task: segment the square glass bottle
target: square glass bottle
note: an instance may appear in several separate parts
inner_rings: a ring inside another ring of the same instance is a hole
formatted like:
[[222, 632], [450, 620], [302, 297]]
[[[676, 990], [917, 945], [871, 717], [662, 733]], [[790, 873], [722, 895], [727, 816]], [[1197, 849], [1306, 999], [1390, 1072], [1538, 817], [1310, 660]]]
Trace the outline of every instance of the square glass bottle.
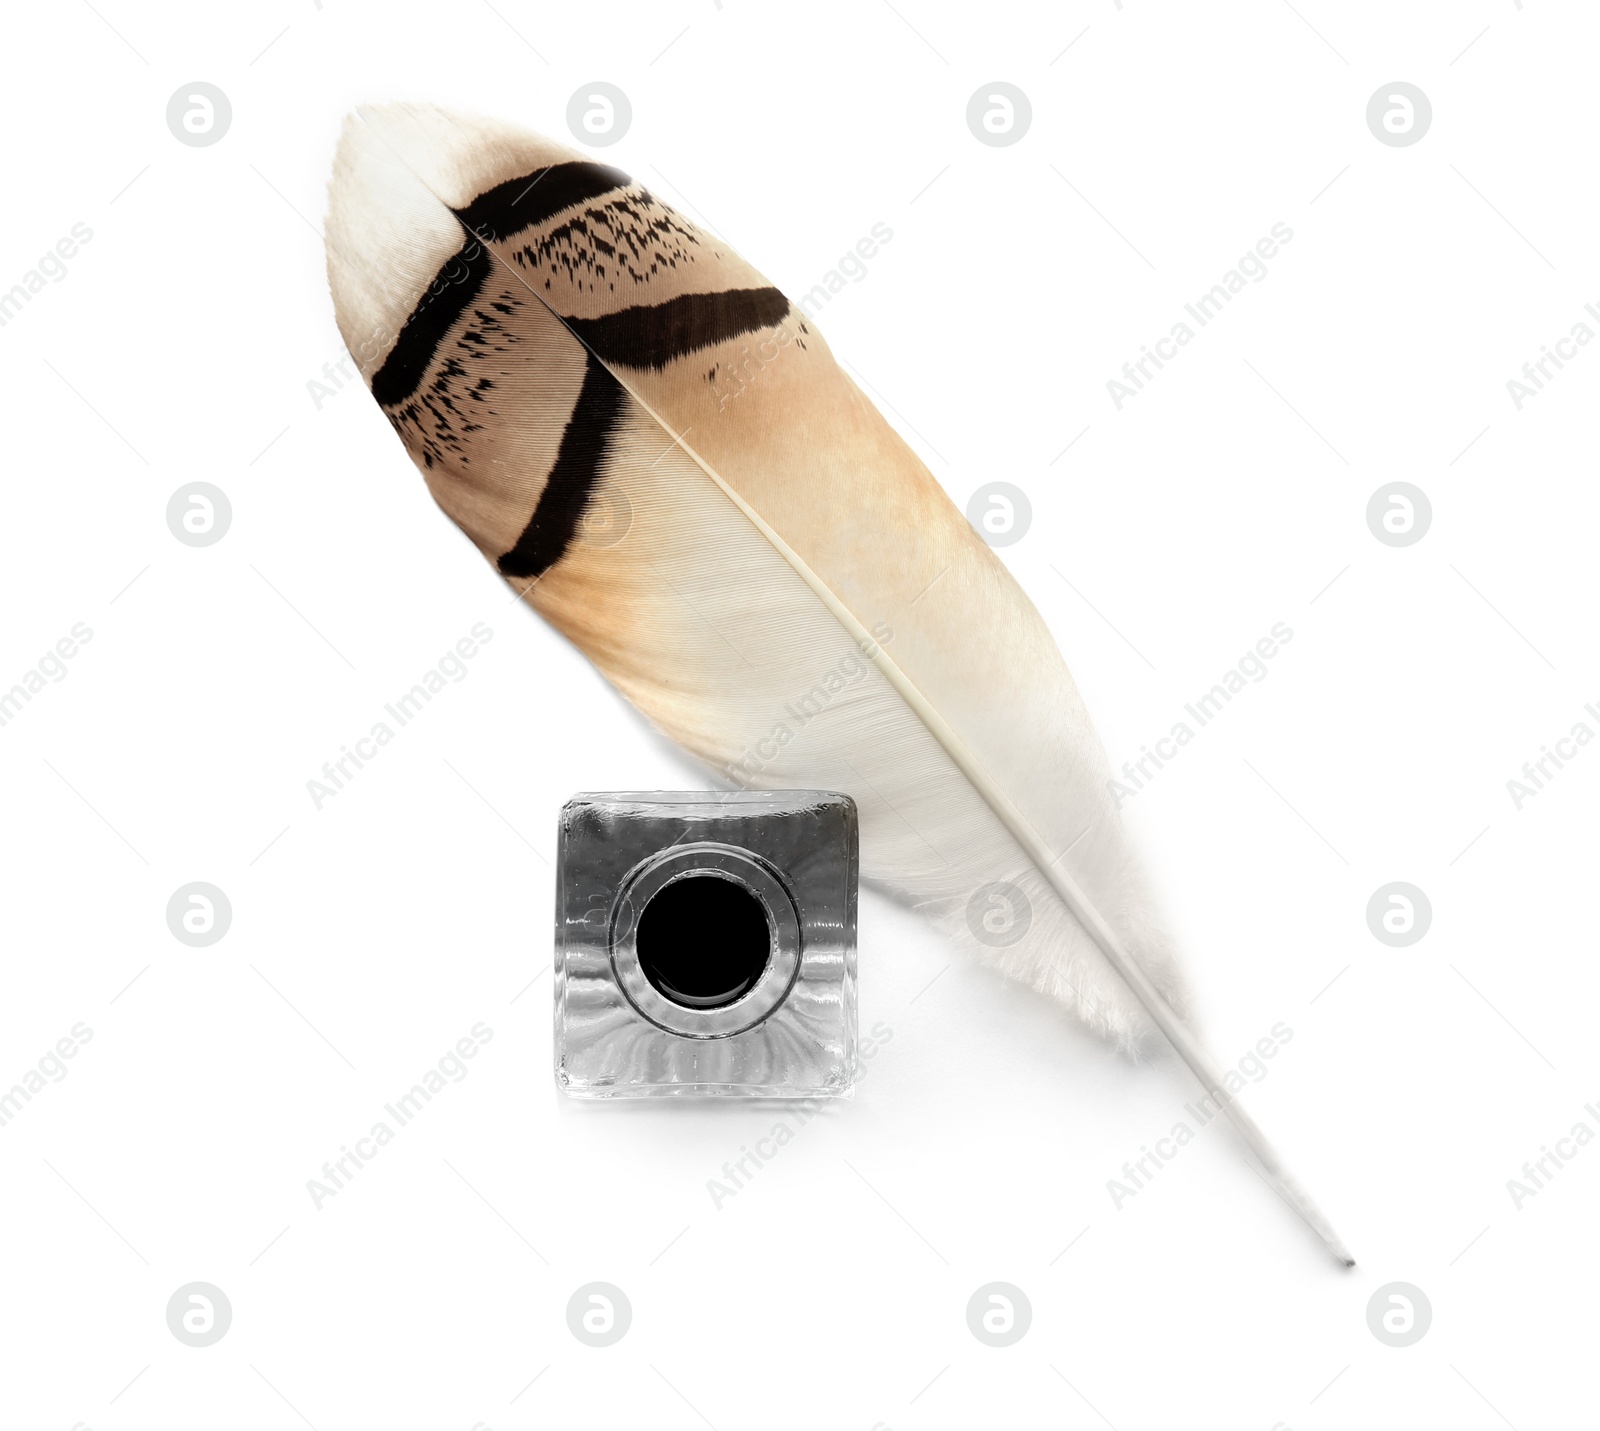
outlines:
[[858, 845], [856, 808], [849, 796], [815, 791], [627, 792], [580, 794], [564, 805], [560, 822], [555, 931], [555, 1073], [559, 1088], [577, 1098], [700, 1096], [802, 1098], [849, 1095], [856, 1071], [856, 932]]

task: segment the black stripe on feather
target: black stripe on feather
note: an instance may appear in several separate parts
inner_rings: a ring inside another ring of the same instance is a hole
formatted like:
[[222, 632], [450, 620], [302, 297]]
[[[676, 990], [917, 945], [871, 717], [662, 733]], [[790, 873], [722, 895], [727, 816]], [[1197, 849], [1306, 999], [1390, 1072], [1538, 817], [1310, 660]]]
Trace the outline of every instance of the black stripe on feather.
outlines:
[[789, 301], [778, 289], [768, 288], [684, 294], [654, 305], [640, 305], [594, 318], [563, 317], [563, 321], [600, 359], [629, 367], [659, 370], [684, 355], [748, 333], [776, 326], [790, 311]]
[[389, 353], [369, 384], [375, 399], [384, 407], [393, 407], [410, 397], [418, 389], [438, 347], [454, 324], [477, 297], [495, 263], [486, 247], [475, 240], [469, 240], [461, 250], [444, 263], [405, 323]]
[[453, 211], [458, 220], [472, 234], [488, 242], [498, 242], [532, 226], [546, 222], [568, 208], [631, 185], [631, 178], [620, 170], [589, 162], [572, 162], [554, 165], [501, 183], [477, 196], [467, 206]]
[[562, 557], [574, 539], [623, 412], [627, 393], [606, 368], [591, 355], [587, 359], [584, 378], [573, 410], [564, 430], [557, 456], [528, 525], [512, 549], [499, 558], [498, 569], [507, 577], [539, 577]]

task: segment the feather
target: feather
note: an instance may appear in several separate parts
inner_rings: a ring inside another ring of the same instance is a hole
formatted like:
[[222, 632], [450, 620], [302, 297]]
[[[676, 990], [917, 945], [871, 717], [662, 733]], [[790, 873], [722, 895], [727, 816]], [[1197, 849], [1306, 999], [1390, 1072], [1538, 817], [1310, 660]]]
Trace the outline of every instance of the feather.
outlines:
[[1061, 1003], [1089, 1028], [1131, 1051], [1164, 1034], [1239, 1127], [1277, 1187], [1347, 1263], [1341, 1243], [1222, 1085], [1222, 1074], [1185, 1022], [1190, 999], [1108, 790], [1108, 763], [1066, 665], [1038, 612], [922, 464], [838, 366], [814, 323], [723, 242], [695, 227], [626, 175], [499, 122], [422, 107], [381, 106], [349, 119], [335, 161], [326, 236], [336, 319], [367, 383], [442, 507], [507, 579], [665, 734], [733, 785], [843, 790], [859, 804], [862, 875], [921, 910], [977, 959]]

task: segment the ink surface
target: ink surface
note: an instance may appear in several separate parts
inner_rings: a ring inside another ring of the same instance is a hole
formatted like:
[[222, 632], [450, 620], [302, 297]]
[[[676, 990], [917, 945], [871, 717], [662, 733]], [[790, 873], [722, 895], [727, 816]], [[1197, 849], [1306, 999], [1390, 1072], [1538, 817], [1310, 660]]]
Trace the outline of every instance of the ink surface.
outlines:
[[654, 894], [640, 916], [636, 942], [640, 966], [649, 982], [667, 998], [687, 1008], [715, 1008], [729, 1005], [750, 991], [767, 967], [771, 954], [771, 933], [764, 907], [743, 885], [711, 873], [680, 877]]

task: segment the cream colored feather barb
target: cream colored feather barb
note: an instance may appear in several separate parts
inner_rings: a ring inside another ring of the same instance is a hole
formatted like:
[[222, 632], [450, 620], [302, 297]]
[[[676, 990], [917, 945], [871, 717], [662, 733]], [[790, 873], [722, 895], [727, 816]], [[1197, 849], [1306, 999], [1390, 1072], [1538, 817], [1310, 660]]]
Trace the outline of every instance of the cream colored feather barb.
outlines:
[[[1350, 1255], [1222, 1084], [1222, 1073], [1183, 1022], [1188, 994], [1160, 932], [1107, 787], [1107, 763], [1078, 692], [1041, 617], [926, 469], [837, 365], [813, 323], [737, 255], [619, 172], [498, 122], [423, 107], [367, 109], [349, 121], [336, 158], [326, 230], [330, 278], [340, 330], [374, 394], [444, 509], [508, 579], [660, 729], [735, 785], [840, 790], [859, 803], [862, 875], [915, 904], [982, 961], [1060, 1001], [1089, 1027], [1131, 1050], [1158, 1028], [1237, 1125], [1275, 1185], [1344, 1262]], [[994, 884], [1009, 885], [1010, 928], [984, 925]]]

